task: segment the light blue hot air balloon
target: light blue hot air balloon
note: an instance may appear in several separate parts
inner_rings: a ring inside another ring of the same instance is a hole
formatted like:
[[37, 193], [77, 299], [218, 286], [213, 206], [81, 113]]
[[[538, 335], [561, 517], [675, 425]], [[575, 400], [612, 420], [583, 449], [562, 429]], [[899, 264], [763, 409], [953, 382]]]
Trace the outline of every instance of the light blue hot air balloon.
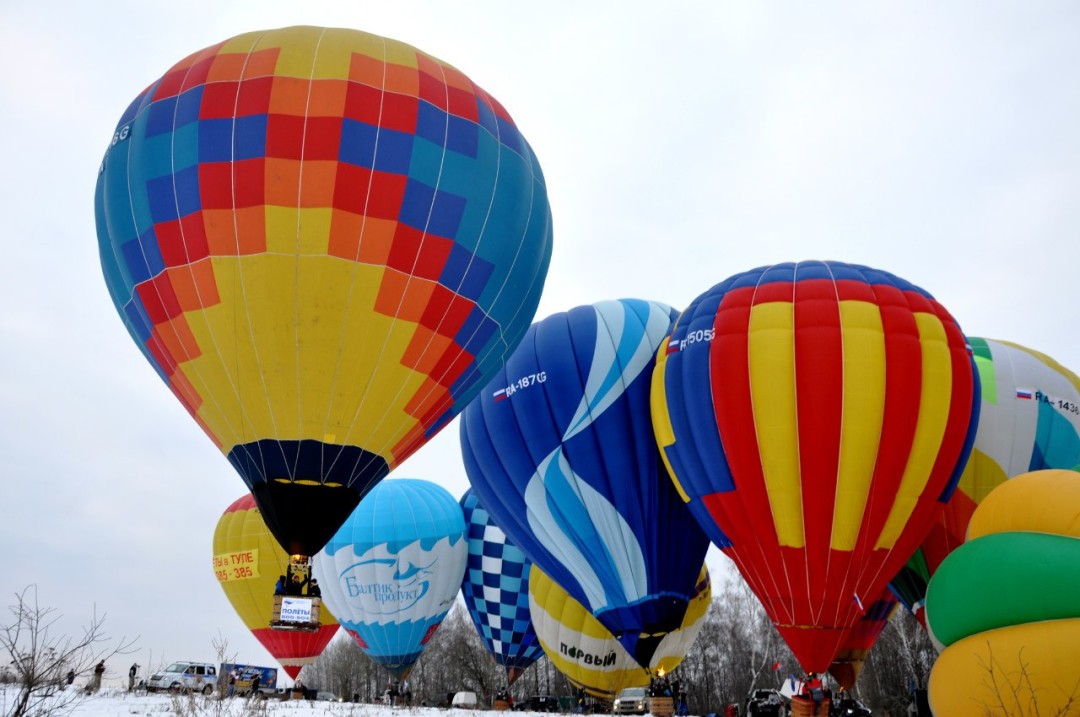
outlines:
[[401, 678], [407, 674], [453, 604], [463, 579], [467, 552], [464, 517], [460, 505], [446, 489], [427, 481], [412, 479], [388, 479], [377, 484], [315, 559], [314, 573], [320, 585], [324, 602], [368, 656]]
[[680, 498], [662, 463], [653, 435], [649, 411], [650, 380], [657, 350], [666, 338], [676, 314], [670, 307], [656, 302], [627, 299], [579, 307], [533, 324], [505, 367], [463, 413], [461, 423], [462, 450], [467, 473], [478, 498], [510, 540], [613, 633], [643, 667], [664, 635], [680, 627], [709, 543]]
[[462, 496], [461, 503], [467, 528], [468, 556], [462, 591], [466, 606], [482, 641], [497, 663], [506, 669], [508, 683], [512, 684], [524, 671], [544, 654], [530, 618], [528, 585], [531, 563], [521, 550], [508, 541], [504, 532], [493, 521], [471, 489]]

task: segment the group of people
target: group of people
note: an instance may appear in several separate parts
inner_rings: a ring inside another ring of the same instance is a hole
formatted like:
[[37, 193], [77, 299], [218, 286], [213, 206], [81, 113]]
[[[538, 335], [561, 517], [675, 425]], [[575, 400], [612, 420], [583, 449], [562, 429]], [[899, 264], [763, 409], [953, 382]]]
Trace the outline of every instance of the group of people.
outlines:
[[412, 694], [411, 687], [407, 679], [401, 681], [395, 680], [389, 681], [385, 694], [385, 703], [391, 706], [403, 705], [407, 706], [411, 704], [412, 700]]
[[321, 588], [319, 587], [317, 579], [313, 577], [309, 579], [304, 579], [298, 573], [294, 573], [288, 578], [284, 575], [280, 575], [275, 585], [274, 592], [275, 595], [299, 596], [314, 597], [321, 597]]
[[[101, 688], [103, 676], [106, 671], [105, 660], [101, 659], [94, 667], [92, 671], [91, 677], [85, 687], [85, 693], [90, 694], [98, 692]], [[135, 688], [135, 681], [140, 667], [137, 663], [133, 663], [129, 669], [127, 691], [132, 692]], [[65, 681], [67, 686], [72, 686], [77, 676], [74, 669], [69, 669], [65, 676]]]
[[676, 715], [684, 716], [688, 714], [688, 707], [686, 699], [686, 695], [678, 679], [672, 680], [666, 675], [661, 674], [650, 679], [650, 683], [648, 693], [650, 697], [671, 697], [674, 711]]
[[495, 701], [497, 706], [499, 702], [504, 703], [503, 709], [509, 709], [513, 707], [513, 697], [506, 687], [500, 687], [495, 694]]
[[[227, 682], [226, 697], [231, 698], [236, 694], [236, 686], [241, 677], [241, 674], [235, 666], [228, 674]], [[258, 696], [261, 682], [261, 673], [257, 670], [252, 670], [250, 674], [250, 690], [246, 693], [249, 698]]]

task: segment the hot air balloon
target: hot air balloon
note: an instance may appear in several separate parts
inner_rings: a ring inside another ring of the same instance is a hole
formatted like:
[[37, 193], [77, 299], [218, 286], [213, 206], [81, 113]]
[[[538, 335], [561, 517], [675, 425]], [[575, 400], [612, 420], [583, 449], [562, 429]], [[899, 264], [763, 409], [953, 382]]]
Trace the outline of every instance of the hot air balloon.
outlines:
[[944, 648], [934, 665], [927, 690], [934, 714], [961, 717], [990, 714], [1072, 714], [1080, 697], [1077, 662], [1080, 657], [1080, 523], [1080, 473], [1066, 470], [1042, 470], [1023, 474], [1002, 483], [984, 498], [971, 517], [968, 541], [951, 553], [932, 577], [927, 595], [926, 616], [932, 637]]
[[893, 581], [893, 589], [922, 623], [927, 583], [944, 558], [964, 542], [970, 519], [976, 507], [990, 491], [1012, 476], [1043, 469], [1070, 469], [1080, 463], [1080, 377], [1045, 354], [1013, 343], [989, 339], [969, 338], [980, 377], [981, 409], [972, 453], [955, 492], [919, 550]]
[[649, 685], [653, 674], [667, 674], [676, 668], [691, 649], [704, 622], [711, 600], [710, 578], [706, 567], [701, 568], [692, 598], [679, 626], [665, 635], [659, 642], [646, 669], [637, 663], [618, 640], [584, 607], [542, 571], [534, 567], [529, 588], [529, 604], [538, 637], [551, 663], [577, 685], [593, 696], [610, 700], [624, 688]]
[[481, 503], [514, 544], [582, 604], [621, 641], [642, 666], [650, 665], [652, 652], [663, 635], [680, 626], [709, 543], [690, 515], [667, 476], [653, 439], [648, 415], [649, 385], [656, 349], [666, 338], [675, 312], [666, 305], [633, 298], [584, 306], [549, 317], [533, 325], [505, 367], [461, 416], [461, 443], [467, 475]]
[[828, 668], [851, 628], [919, 544], [953, 490], [970, 450], [978, 408], [977, 379], [964, 337], [949, 313], [924, 290], [886, 272], [837, 262], [801, 262], [764, 267], [733, 276], [698, 297], [679, 318], [654, 374], [653, 418], [658, 441], [691, 510], [715, 542], [733, 560], [805, 670], [819, 674]]
[[98, 173], [95, 206], [102, 269], [114, 306], [145, 358], [249, 486], [272, 533], [303, 570], [373, 485], [449, 423], [491, 378], [526, 331], [538, 303], [550, 258], [552, 227], [543, 176], [532, 151], [503, 107], [454, 67], [401, 42], [349, 29], [292, 27], [243, 34], [189, 55], [138, 95], [121, 117]]
[[290, 558], [280, 547], [267, 528], [252, 496], [245, 494], [229, 506], [218, 521], [213, 538], [213, 569], [226, 596], [245, 625], [294, 680], [304, 665], [311, 663], [323, 650], [337, 631], [338, 624], [328, 609], [321, 609], [318, 629], [313, 632], [292, 631], [284, 632], [270, 630], [271, 611], [267, 596], [273, 595], [277, 578], [286, 572]]
[[467, 529], [468, 556], [462, 590], [465, 604], [484, 645], [499, 665], [505, 668], [509, 684], [513, 683], [524, 671], [544, 654], [530, 620], [528, 587], [531, 564], [521, 551], [506, 539], [505, 533], [491, 521], [490, 517], [470, 488], [460, 501]]
[[844, 641], [829, 668], [829, 672], [841, 688], [850, 690], [854, 688], [871, 650], [899, 606], [899, 600], [889, 589], [885, 589], [878, 598], [866, 606], [866, 611], [846, 635]]
[[314, 561], [314, 573], [321, 585], [323, 599], [367, 655], [399, 677], [406, 676], [451, 607], [462, 583], [467, 556], [464, 518], [458, 502], [444, 488], [428, 481], [413, 479], [392, 479], [377, 483]]

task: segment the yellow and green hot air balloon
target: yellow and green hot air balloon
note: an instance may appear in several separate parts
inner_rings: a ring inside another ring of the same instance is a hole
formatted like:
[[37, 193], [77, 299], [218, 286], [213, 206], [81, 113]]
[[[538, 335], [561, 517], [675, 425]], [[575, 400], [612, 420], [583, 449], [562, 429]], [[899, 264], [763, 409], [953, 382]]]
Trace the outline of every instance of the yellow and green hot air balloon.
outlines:
[[1080, 472], [1042, 469], [1007, 480], [989, 493], [970, 518], [968, 541], [948, 556], [928, 583], [926, 614], [931, 636], [944, 647], [932, 671], [929, 686], [930, 703], [935, 715], [954, 717], [984, 717], [988, 715], [1062, 715], [1069, 704], [1073, 715], [1080, 697]]

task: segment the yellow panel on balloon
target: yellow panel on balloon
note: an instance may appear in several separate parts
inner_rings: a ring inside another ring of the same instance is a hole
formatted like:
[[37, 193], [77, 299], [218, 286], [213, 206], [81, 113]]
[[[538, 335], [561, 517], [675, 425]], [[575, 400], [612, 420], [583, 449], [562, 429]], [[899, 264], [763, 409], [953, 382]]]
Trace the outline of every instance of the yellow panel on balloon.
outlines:
[[944, 717], [985, 717], [989, 715], [1076, 715], [1080, 691], [1080, 618], [1014, 625], [974, 634], [947, 647], [936, 660], [929, 682], [929, 699], [934, 714]]
[[[237, 298], [189, 315], [190, 327], [200, 346], [214, 349], [180, 366], [188, 381], [205, 400], [197, 414], [227, 452], [232, 446], [265, 437], [321, 440], [330, 433], [342, 441], [383, 455], [415, 421], [406, 414], [406, 406], [427, 377], [402, 365], [402, 358], [415, 330], [415, 323], [374, 312], [383, 267], [345, 262], [333, 257], [301, 257], [266, 254], [243, 257], [215, 257], [213, 261], [220, 294]], [[364, 405], [381, 407], [379, 416], [364, 412]], [[297, 306], [296, 295], [314, 297], [305, 305]], [[378, 350], [372, 350], [373, 339], [380, 336]], [[237, 369], [243, 366], [259, 366], [259, 371]], [[282, 345], [296, 346], [294, 351], [280, 351]], [[356, 396], [365, 397], [358, 412]], [[383, 420], [386, 413], [395, 416], [395, 420]]]
[[1080, 475], [1074, 470], [1048, 469], [1022, 474], [1002, 483], [989, 493], [972, 516], [968, 528], [968, 541], [987, 534], [1015, 531], [1024, 531], [1056, 534], [1080, 538]]
[[[529, 601], [532, 623], [545, 654], [560, 672], [595, 696], [610, 698], [626, 687], [648, 685], [651, 677], [630, 655], [618, 640], [587, 610], [534, 564], [529, 576]], [[697, 591], [688, 606], [680, 628], [669, 633], [661, 640], [649, 664], [653, 672], [669, 673], [679, 665], [691, 648], [700, 630], [711, 600], [711, 588], [707, 568], [703, 567], [698, 579]]]

